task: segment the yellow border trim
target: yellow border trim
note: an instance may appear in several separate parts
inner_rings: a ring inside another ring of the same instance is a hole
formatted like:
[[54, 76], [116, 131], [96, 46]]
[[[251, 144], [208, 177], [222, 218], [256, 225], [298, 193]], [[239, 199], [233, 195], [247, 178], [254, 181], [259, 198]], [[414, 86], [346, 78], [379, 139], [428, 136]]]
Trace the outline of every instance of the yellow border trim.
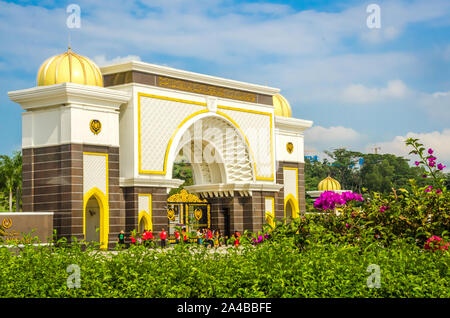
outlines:
[[[173, 140], [180, 129], [187, 121], [196, 116], [203, 113], [209, 113], [208, 109], [198, 111], [186, 117], [177, 127], [169, 140], [168, 145], [165, 152], [163, 170], [146, 170], [142, 169], [141, 154], [141, 119], [140, 115], [141, 111], [141, 97], [146, 97], [165, 100], [197, 105], [207, 107], [206, 103], [174, 98], [169, 97], [138, 92], [138, 107], [137, 111], [138, 119], [138, 172], [141, 174], [158, 174], [165, 175], [167, 172], [167, 164], [168, 156]], [[218, 105], [217, 108], [259, 114], [269, 116], [270, 120], [270, 132], [271, 154], [271, 177], [259, 177], [257, 174], [256, 164], [254, 155], [246, 136], [238, 124], [229, 116], [221, 111], [217, 111], [216, 114], [226, 118], [238, 129], [244, 138], [252, 157], [254, 171], [256, 180], [263, 180], [274, 181], [274, 177], [273, 146], [273, 119], [271, 113], [232, 107]]]
[[288, 194], [284, 201], [284, 218], [286, 218], [286, 210], [287, 204], [290, 204], [292, 209], [292, 218], [297, 218], [299, 215], [299, 204], [298, 202], [293, 195], [292, 193]]
[[[145, 211], [144, 209], [139, 212], [138, 219], [138, 232], [139, 230], [139, 224], [141, 216], [141, 214], [143, 211], [147, 213], [149, 218], [149, 223], [145, 225], [148, 227], [146, 228], [152, 231], [153, 231], [152, 212], [152, 195], [149, 193], [142, 193], [138, 194], [138, 205], [139, 203], [139, 196], [148, 196], [149, 200], [149, 202], [148, 211]], [[139, 207], [138, 208], [139, 210]]]
[[269, 214], [271, 218], [271, 222], [269, 223], [273, 228], [275, 225], [275, 198], [273, 197], [264, 197], [264, 209], [265, 207], [266, 200], [271, 200], [272, 202], [272, 212], [267, 211], [266, 210], [265, 215]]
[[84, 237], [86, 236], [85, 232], [86, 208], [87, 202], [93, 194], [97, 199], [100, 209], [100, 248], [107, 249], [109, 241], [109, 182], [108, 183], [109, 178], [108, 169], [109, 171], [108, 153], [83, 152], [83, 156], [86, 155], [97, 155], [105, 156], [106, 161], [105, 162], [106, 186], [106, 194], [102, 192], [99, 188], [95, 187], [88, 190], [83, 196], [83, 233]]
[[140, 225], [141, 220], [144, 219], [145, 228], [143, 229], [151, 229], [149, 230], [153, 231], [152, 225], [153, 226], [151, 219], [148, 213], [144, 210], [143, 210], [139, 212], [138, 217], [138, 230], [139, 234], [141, 232]]
[[[292, 217], [294, 218], [299, 217], [299, 197], [298, 176], [298, 168], [290, 167], [283, 167], [283, 170], [295, 170], [296, 174], [296, 185], [295, 183], [296, 193], [294, 197], [294, 194], [290, 193], [287, 196], [285, 193], [284, 206], [284, 216], [286, 219], [286, 205], [290, 199], [292, 201], [291, 205], [293, 213]], [[283, 184], [286, 181], [283, 174]]]

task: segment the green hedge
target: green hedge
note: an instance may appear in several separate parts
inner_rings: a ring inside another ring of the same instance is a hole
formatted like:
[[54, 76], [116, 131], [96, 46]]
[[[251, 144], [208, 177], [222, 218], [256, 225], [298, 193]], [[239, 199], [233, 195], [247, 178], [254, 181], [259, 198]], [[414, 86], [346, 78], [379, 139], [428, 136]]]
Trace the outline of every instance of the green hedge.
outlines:
[[[399, 242], [387, 248], [375, 245], [349, 247], [348, 245], [338, 246], [334, 244], [315, 244], [300, 252], [289, 242], [268, 241], [255, 247], [250, 245], [237, 248], [229, 247], [227, 251], [194, 247], [178, 246], [174, 249], [164, 250], [135, 246], [117, 253], [103, 252], [93, 249], [82, 251], [81, 245], [63, 246], [51, 248], [27, 246], [13, 252], [5, 247], [0, 248], [0, 297], [241, 297], [245, 298], [264, 297], [450, 297], [449, 251], [425, 251], [414, 245]], [[70, 274], [66, 270], [70, 264], [77, 264], [80, 268], [81, 288], [67, 288], [67, 280]], [[372, 273], [366, 270], [371, 263], [380, 267], [380, 288], [367, 288], [367, 279]]]

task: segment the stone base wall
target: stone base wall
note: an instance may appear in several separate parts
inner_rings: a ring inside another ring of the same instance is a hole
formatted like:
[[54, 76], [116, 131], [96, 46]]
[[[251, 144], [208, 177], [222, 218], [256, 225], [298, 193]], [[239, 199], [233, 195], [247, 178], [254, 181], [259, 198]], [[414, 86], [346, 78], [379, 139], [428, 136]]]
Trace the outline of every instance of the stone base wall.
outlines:
[[37, 239], [41, 243], [47, 243], [53, 239], [53, 213], [49, 212], [44, 212], [40, 213], [34, 212], [13, 212], [11, 213], [0, 213], [0, 242], [6, 244], [16, 242], [22, 242], [26, 239], [28, 243], [28, 238], [34, 243], [38, 243], [33, 239]]
[[125, 209], [125, 221], [123, 230], [128, 234], [133, 230], [138, 228], [138, 194], [151, 194], [151, 200], [153, 231], [155, 233], [159, 233], [164, 227], [167, 232], [168, 221], [167, 214], [167, 205], [168, 193], [165, 187], [122, 187]]

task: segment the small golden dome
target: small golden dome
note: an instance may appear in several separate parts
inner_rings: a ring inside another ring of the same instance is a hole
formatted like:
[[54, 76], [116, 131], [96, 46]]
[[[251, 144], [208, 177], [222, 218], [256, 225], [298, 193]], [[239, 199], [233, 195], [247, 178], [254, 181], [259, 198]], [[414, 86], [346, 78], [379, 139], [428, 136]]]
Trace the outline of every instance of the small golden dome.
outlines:
[[69, 46], [68, 52], [48, 58], [41, 66], [38, 72], [37, 81], [37, 85], [40, 86], [50, 85], [68, 82], [76, 83], [86, 85], [90, 85], [103, 87], [103, 78], [99, 68], [95, 63], [88, 58], [77, 54], [71, 51]]
[[292, 113], [291, 108], [289, 103], [282, 95], [277, 93], [273, 97], [274, 114], [277, 116], [290, 117], [292, 117]]
[[341, 186], [339, 182], [329, 176], [328, 177], [324, 179], [319, 183], [318, 188], [319, 191], [326, 191], [341, 190]]

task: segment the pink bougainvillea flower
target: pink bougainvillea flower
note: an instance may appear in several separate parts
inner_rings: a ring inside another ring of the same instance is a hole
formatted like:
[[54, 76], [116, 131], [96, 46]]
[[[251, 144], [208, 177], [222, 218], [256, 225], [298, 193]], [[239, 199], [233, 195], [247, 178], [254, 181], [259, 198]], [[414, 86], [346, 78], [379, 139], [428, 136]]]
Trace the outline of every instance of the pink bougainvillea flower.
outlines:
[[380, 208], [380, 212], [383, 213], [390, 208], [387, 206], [381, 206]]
[[351, 224], [350, 226], [347, 222], [346, 225], [346, 226], [348, 230], [351, 226]]
[[415, 165], [418, 166], [420, 165], [420, 162], [419, 161], [415, 161]]
[[439, 170], [442, 170], [447, 166], [442, 164], [443, 163], [439, 163], [437, 166]]
[[442, 190], [441, 189], [437, 189], [436, 192], [437, 194], [442, 193]]
[[428, 152], [429, 154], [433, 154], [434, 151], [430, 148], [429, 147]]
[[425, 249], [430, 249], [434, 251], [439, 250], [448, 250], [448, 248], [450, 245], [450, 243], [443, 241], [442, 238], [439, 237], [435, 235], [431, 236], [426, 242], [424, 246]]
[[426, 192], [431, 192], [432, 188], [432, 186], [430, 186], [426, 188], [425, 191]]

